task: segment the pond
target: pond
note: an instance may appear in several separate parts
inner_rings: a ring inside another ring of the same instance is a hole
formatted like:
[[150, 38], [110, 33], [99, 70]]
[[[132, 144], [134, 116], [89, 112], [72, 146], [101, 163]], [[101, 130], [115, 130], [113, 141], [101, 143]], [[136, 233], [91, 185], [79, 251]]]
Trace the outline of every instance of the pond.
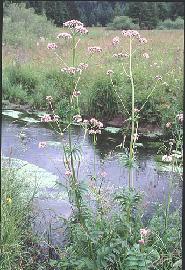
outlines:
[[[65, 175], [65, 169], [63, 163], [63, 144], [68, 141], [68, 134], [64, 133], [63, 139], [58, 135], [45, 123], [40, 123], [35, 116], [36, 121], [29, 121], [34, 115], [24, 114], [24, 121], [13, 115], [2, 115], [2, 136], [1, 149], [3, 157], [9, 157], [11, 152], [11, 157], [17, 160], [22, 160], [24, 164], [32, 164], [31, 171], [29, 170], [30, 181], [33, 181], [30, 174], [39, 172], [46, 173], [41, 179], [40, 191], [34, 201], [35, 220], [33, 226], [34, 230], [44, 237], [48, 232], [49, 224], [50, 227], [52, 243], [57, 244], [61, 243], [63, 232], [61, 217], [68, 218], [71, 212], [70, 204], [67, 199], [67, 195], [65, 191], [55, 185], [55, 180], [64, 183]], [[138, 168], [134, 171], [135, 177], [135, 186], [137, 190], [144, 191], [145, 196], [144, 201], [149, 214], [157, 202], [162, 202], [168, 191], [171, 173], [162, 171], [155, 160], [160, 143], [155, 143], [143, 142], [143, 147], [138, 148], [137, 158], [138, 162]], [[117, 187], [122, 187], [127, 185], [128, 173], [128, 169], [121, 164], [119, 157], [120, 149], [116, 146], [121, 143], [121, 139], [120, 135], [110, 133], [105, 131], [99, 136], [95, 150], [95, 157], [97, 173], [107, 172], [103, 185], [111, 189]], [[81, 145], [83, 156], [79, 173], [80, 179], [85, 182], [90, 181], [90, 178], [93, 173], [94, 161], [94, 149], [90, 135], [87, 135], [84, 140], [84, 130], [78, 126], [73, 126], [72, 131], [72, 142]], [[181, 206], [182, 189], [176, 176], [176, 184], [172, 194], [172, 207], [175, 208]], [[47, 142], [47, 146], [44, 148], [37, 147], [41, 141]], [[20, 136], [20, 132], [25, 135]]]

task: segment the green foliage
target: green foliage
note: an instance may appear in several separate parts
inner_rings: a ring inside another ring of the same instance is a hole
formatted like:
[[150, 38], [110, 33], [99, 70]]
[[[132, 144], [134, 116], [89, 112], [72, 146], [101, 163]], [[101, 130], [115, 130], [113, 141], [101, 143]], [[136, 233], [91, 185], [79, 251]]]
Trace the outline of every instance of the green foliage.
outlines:
[[118, 16], [114, 18], [112, 23], [110, 23], [107, 25], [109, 29], [118, 30], [120, 30], [125, 29], [123, 30], [133, 29], [135, 30], [140, 29], [138, 24], [134, 23], [133, 23], [132, 19], [127, 16]]
[[55, 28], [51, 22], [47, 21], [46, 15], [40, 16], [35, 14], [33, 9], [25, 9], [25, 3], [18, 4], [12, 3], [8, 7], [4, 6], [4, 10], [3, 27], [3, 34], [2, 39], [5, 44], [10, 45], [16, 47], [20, 47], [28, 48], [36, 46], [36, 41], [41, 37], [50, 37], [55, 30]]
[[159, 21], [158, 26], [157, 24], [157, 29], [161, 30], [170, 29], [168, 30], [173, 29], [184, 29], [184, 19], [180, 17], [179, 17], [174, 21], [170, 20], [172, 19], [167, 19], [163, 21]]
[[1, 173], [2, 173], [1, 210], [1, 242], [0, 246], [1, 250], [0, 261], [0, 269], [4, 270], [11, 269], [19, 269], [20, 259], [26, 256], [25, 243], [27, 238], [30, 231], [30, 222], [31, 202], [25, 200], [24, 193], [28, 191], [29, 187], [24, 181], [24, 179], [18, 178], [16, 175], [16, 171], [11, 168], [3, 167]]
[[91, 94], [90, 97], [90, 101], [89, 110], [90, 114], [96, 116], [94, 117], [101, 118], [105, 117], [108, 119], [114, 117], [118, 112], [118, 106], [117, 97], [115, 93], [112, 85], [109, 79], [110, 78], [105, 77], [104, 78], [98, 79], [96, 80], [92, 86]]

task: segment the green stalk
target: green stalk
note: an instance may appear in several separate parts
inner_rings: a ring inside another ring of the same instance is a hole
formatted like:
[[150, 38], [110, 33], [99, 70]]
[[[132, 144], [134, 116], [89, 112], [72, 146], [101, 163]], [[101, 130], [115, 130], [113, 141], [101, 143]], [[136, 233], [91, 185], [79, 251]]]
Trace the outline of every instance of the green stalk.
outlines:
[[[132, 126], [131, 133], [130, 148], [130, 152], [129, 157], [130, 161], [133, 161], [134, 157], [133, 143], [134, 135], [134, 104], [135, 99], [134, 96], [134, 86], [132, 72], [132, 40], [130, 36], [130, 51], [129, 60], [130, 58], [129, 65], [129, 74], [131, 82], [132, 92], [132, 121], [131, 119]], [[133, 171], [133, 169], [131, 168], [129, 168], [129, 188], [134, 186]]]

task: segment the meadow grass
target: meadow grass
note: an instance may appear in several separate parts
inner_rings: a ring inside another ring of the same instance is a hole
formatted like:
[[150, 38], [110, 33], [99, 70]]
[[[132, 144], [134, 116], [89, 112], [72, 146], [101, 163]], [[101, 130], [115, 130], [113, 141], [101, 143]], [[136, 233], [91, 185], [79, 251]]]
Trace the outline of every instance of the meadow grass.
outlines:
[[[151, 31], [143, 30], [139, 33], [147, 38], [148, 42], [145, 46], [139, 49], [139, 54], [133, 58], [133, 73], [136, 90], [136, 105], [141, 107], [148, 94], [155, 84], [155, 76], [158, 75], [162, 76], [165, 85], [160, 84], [156, 89], [152, 97], [148, 102], [142, 116], [147, 122], [153, 121], [164, 126], [167, 120], [173, 117], [175, 111], [182, 111], [183, 82], [183, 74], [182, 76], [183, 64], [182, 58], [183, 52], [183, 31], [179, 30], [153, 30]], [[35, 40], [35, 46], [29, 49], [21, 48], [17, 48], [7, 45], [3, 46], [3, 97], [17, 103], [27, 103], [36, 108], [40, 108], [45, 107], [45, 95], [53, 95], [57, 108], [61, 108], [67, 94], [66, 85], [70, 85], [70, 79], [62, 74], [58, 66], [63, 67], [63, 65], [57, 57], [52, 52], [47, 49], [47, 42], [55, 42], [60, 45], [56, 52], [65, 60], [67, 65], [71, 66], [72, 59], [70, 57], [70, 43], [56, 38], [57, 34], [66, 30], [57, 27], [53, 33], [53, 38], [45, 41]], [[112, 69], [117, 86], [117, 90], [122, 98], [126, 102], [129, 110], [131, 103], [131, 89], [129, 80], [123, 74], [122, 66], [114, 59], [113, 54], [123, 51], [128, 53], [128, 41], [121, 36], [121, 31], [108, 30], [105, 28], [89, 28], [89, 33], [87, 37], [78, 44], [78, 53], [76, 57], [76, 65], [82, 62], [86, 63], [88, 58], [87, 48], [90, 46], [102, 46], [103, 52], [90, 58], [88, 68], [82, 77], [78, 87], [81, 92], [80, 104], [82, 113], [88, 115], [93, 112], [95, 116], [104, 117], [108, 114], [102, 109], [104, 101], [101, 103], [104, 90], [109, 85], [109, 79], [106, 73], [108, 69]], [[118, 100], [118, 106], [110, 106], [110, 118], [120, 113], [125, 115]], [[116, 36], [121, 37], [121, 44], [120, 49], [113, 48], [112, 43], [112, 38]], [[12, 74], [11, 69], [15, 69], [18, 77], [24, 77], [24, 84], [21, 80], [13, 81], [11, 75], [15, 78], [15, 72]], [[109, 95], [105, 102], [112, 103], [113, 95], [113, 89], [110, 88]], [[150, 59], [144, 59], [142, 54], [146, 52], [150, 55]], [[101, 86], [97, 92], [97, 83], [102, 80]], [[128, 62], [125, 58], [124, 63], [126, 70], [128, 66]], [[35, 85], [30, 87], [29, 82], [35, 80]], [[101, 115], [96, 115], [95, 111], [100, 112], [101, 110]], [[47, 78], [50, 73], [50, 79]], [[97, 104], [95, 109], [95, 103]]]

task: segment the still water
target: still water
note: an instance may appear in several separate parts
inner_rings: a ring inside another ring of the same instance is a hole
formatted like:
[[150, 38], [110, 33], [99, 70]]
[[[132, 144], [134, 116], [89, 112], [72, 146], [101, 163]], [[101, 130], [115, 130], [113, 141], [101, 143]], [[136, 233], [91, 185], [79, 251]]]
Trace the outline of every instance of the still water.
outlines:
[[[16, 120], [7, 116], [2, 116], [2, 129], [1, 148], [2, 156], [9, 157], [11, 151], [11, 157], [25, 161], [35, 165], [57, 176], [60, 182], [64, 184], [65, 174], [65, 169], [63, 163], [63, 144], [68, 142], [68, 134], [64, 133], [63, 139], [58, 135], [45, 123], [26, 123], [20, 120]], [[145, 196], [144, 200], [151, 210], [156, 202], [162, 202], [169, 189], [169, 184], [170, 172], [159, 172], [155, 159], [158, 149], [144, 142], [144, 147], [139, 148], [137, 153], [138, 167], [134, 172], [135, 178], [135, 186], [137, 190], [144, 191]], [[44, 236], [48, 230], [49, 224], [51, 224], [50, 228], [52, 235], [51, 237], [54, 244], [59, 244], [62, 233], [61, 222], [61, 217], [67, 217], [71, 214], [71, 209], [66, 197], [61, 199], [56, 195], [56, 191], [60, 191], [57, 186], [47, 187], [47, 182], [44, 195], [38, 196], [34, 201], [36, 217], [34, 224], [34, 228], [39, 234]], [[121, 143], [121, 137], [115, 134], [111, 134], [107, 132], [103, 132], [103, 134], [99, 136], [95, 150], [95, 160], [97, 173], [107, 172], [103, 185], [110, 188], [126, 186], [128, 177], [128, 169], [121, 164], [118, 155], [120, 151], [118, 147], [114, 148]], [[83, 157], [81, 162], [81, 166], [79, 172], [79, 178], [85, 182], [89, 181], [94, 169], [94, 147], [90, 136], [88, 135], [84, 138], [84, 130], [78, 126], [72, 127], [72, 139], [73, 143], [81, 147]], [[172, 204], [173, 208], [179, 207], [181, 203], [181, 188], [178, 182], [173, 190], [172, 197]], [[38, 146], [41, 141], [49, 142], [45, 148], [39, 148]], [[21, 130], [25, 134], [24, 138], [20, 138]]]

